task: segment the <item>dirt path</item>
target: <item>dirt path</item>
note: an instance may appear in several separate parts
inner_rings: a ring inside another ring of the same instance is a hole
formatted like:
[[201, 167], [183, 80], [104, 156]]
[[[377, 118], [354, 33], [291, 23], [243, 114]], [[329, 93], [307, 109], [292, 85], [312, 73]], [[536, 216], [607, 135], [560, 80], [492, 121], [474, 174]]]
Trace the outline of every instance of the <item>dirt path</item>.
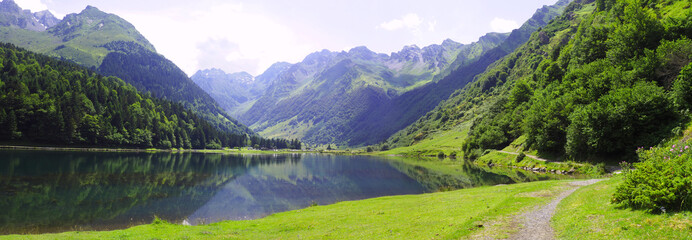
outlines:
[[550, 221], [554, 214], [557, 206], [560, 202], [581, 187], [593, 184], [602, 180], [600, 179], [595, 179], [593, 180], [571, 182], [570, 184], [572, 188], [562, 193], [552, 201], [546, 205], [537, 207], [534, 211], [528, 212], [517, 217], [516, 222], [521, 223], [522, 227], [518, 232], [508, 239], [522, 239], [541, 240], [554, 239], [554, 231], [550, 225]]

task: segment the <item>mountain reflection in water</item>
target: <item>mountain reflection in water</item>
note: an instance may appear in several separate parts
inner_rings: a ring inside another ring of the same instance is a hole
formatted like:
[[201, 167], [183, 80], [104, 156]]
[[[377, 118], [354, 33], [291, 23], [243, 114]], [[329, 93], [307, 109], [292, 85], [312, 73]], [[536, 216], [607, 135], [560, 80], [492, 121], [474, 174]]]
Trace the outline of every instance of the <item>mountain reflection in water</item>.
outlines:
[[543, 179], [535, 177], [528, 178], [522, 173], [503, 174], [476, 167], [472, 164], [464, 165], [463, 170], [450, 174], [426, 168], [409, 161], [398, 161], [366, 156], [341, 156], [310, 154], [266, 155], [248, 155], [184, 153], [128, 153], [4, 151], [0, 152], [0, 210], [0, 234], [61, 232], [75, 230], [104, 230], [119, 229], [151, 222], [155, 216], [174, 223], [204, 224], [224, 220], [240, 220], [260, 218], [274, 213], [304, 208], [314, 204], [324, 205], [343, 201], [404, 194], [416, 194], [486, 185], [504, 184], [522, 181]]

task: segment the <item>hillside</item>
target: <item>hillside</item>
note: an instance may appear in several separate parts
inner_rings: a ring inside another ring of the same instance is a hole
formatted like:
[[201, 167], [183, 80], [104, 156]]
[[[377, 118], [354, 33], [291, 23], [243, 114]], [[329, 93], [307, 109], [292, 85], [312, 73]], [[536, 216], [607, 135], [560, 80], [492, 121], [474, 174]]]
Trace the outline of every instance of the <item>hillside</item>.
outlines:
[[105, 13], [92, 6], [88, 6], [82, 12], [70, 14], [59, 20], [46, 11], [32, 14], [29, 10], [23, 10], [12, 0], [4, 0], [0, 5], [0, 41], [10, 43], [43, 54], [72, 61], [89, 68], [94, 67], [99, 67], [103, 60], [110, 51], [104, 45], [109, 42], [118, 41], [134, 42], [151, 51], [155, 51], [154, 46], [145, 39], [135, 28], [132, 24], [114, 14]]
[[352, 126], [364, 116], [368, 110], [421, 86], [434, 81], [448, 66], [458, 59], [472, 58], [499, 44], [507, 36], [502, 34], [490, 34], [477, 43], [464, 45], [448, 40], [441, 44], [420, 48], [416, 46], [407, 46], [399, 52], [388, 55], [375, 53], [364, 47], [358, 47], [346, 52], [331, 52], [326, 50], [309, 55], [301, 62], [293, 65], [277, 76], [270, 84], [262, 96], [253, 102], [251, 107], [239, 119], [265, 136], [277, 137], [294, 136], [313, 143], [331, 143], [348, 144], [347, 138]]
[[200, 70], [191, 77], [192, 80], [218, 102], [221, 107], [232, 116], [236, 118], [245, 113], [254, 102], [263, 95], [272, 82], [280, 74], [290, 68], [292, 64], [282, 62], [274, 64], [261, 75], [254, 77], [246, 72], [236, 73], [226, 73], [221, 70], [217, 69]]
[[148, 148], [215, 148], [244, 146], [248, 140], [246, 135], [235, 135], [220, 131], [179, 104], [154, 98], [139, 92], [132, 86], [115, 77], [105, 77], [79, 66], [42, 55], [35, 54], [8, 44], [1, 44], [0, 49], [0, 77], [0, 103], [3, 107], [0, 111], [0, 141], [68, 146], [102, 146]]
[[528, 42], [475, 78], [473, 84], [455, 92], [450, 99], [443, 102], [434, 110], [388, 140], [387, 144], [400, 147], [413, 145], [442, 133], [455, 131], [460, 124], [472, 124], [462, 148], [466, 158], [474, 159], [484, 154], [486, 149], [501, 149], [511, 144], [526, 151], [535, 149], [540, 154], [598, 161], [602, 159], [633, 159], [636, 148], [654, 146], [666, 138], [682, 133], [688, 118], [690, 83], [689, 70], [692, 57], [691, 28], [692, 12], [689, 1], [592, 1], [582, 0], [571, 3], [562, 15], [532, 35]]
[[[501, 58], [526, 41], [532, 32], [545, 25], [553, 18], [559, 15], [569, 1], [565, 0], [554, 5], [541, 8], [520, 28], [509, 34], [491, 33], [480, 38], [477, 42], [466, 45], [447, 40], [442, 43], [425, 47], [407, 46], [400, 51], [388, 55], [375, 53], [364, 47], [353, 48], [347, 52], [332, 52], [326, 50], [309, 55], [302, 62], [291, 65], [271, 68], [267, 72], [276, 74], [264, 89], [253, 86], [260, 80], [259, 75], [253, 82], [247, 74], [227, 74], [217, 70], [206, 70], [198, 72], [192, 78], [243, 123], [264, 136], [273, 137], [296, 137], [313, 144], [334, 143], [345, 146], [360, 146], [380, 142], [416, 120], [446, 98], [455, 90], [463, 87], [492, 63]], [[249, 93], [250, 89], [258, 89], [263, 94]]]
[[[255, 135], [252, 131], [229, 116], [211, 97], [188, 78], [186, 74], [170, 61], [156, 52], [154, 46], [128, 22], [116, 15], [103, 12], [94, 7], [89, 6], [81, 12], [67, 15], [63, 20], [56, 20], [49, 12], [33, 13], [27, 10], [21, 10], [13, 0], [4, 0], [0, 5], [0, 41], [10, 43], [29, 50], [73, 62], [91, 69], [97, 69], [102, 75], [115, 76], [136, 87], [139, 91], [150, 92], [153, 96], [180, 103], [186, 108], [200, 115], [219, 129], [230, 133]], [[35, 25], [44, 27], [40, 29], [33, 27]]]
[[440, 75], [441, 80], [423, 86], [382, 104], [364, 114], [364, 118], [351, 128], [360, 130], [351, 133], [349, 137], [351, 145], [368, 144], [373, 144], [383, 141], [402, 129], [408, 126], [433, 109], [442, 101], [448, 99], [454, 91], [462, 88], [472, 81], [476, 75], [486, 70], [491, 64], [505, 56], [527, 41], [532, 33], [546, 25], [554, 18], [560, 15], [570, 1], [566, 0], [560, 0], [555, 5], [542, 7], [535, 12], [533, 16], [518, 29], [514, 30], [506, 39], [496, 46], [475, 54], [473, 58], [458, 58], [448, 69], [446, 74]]

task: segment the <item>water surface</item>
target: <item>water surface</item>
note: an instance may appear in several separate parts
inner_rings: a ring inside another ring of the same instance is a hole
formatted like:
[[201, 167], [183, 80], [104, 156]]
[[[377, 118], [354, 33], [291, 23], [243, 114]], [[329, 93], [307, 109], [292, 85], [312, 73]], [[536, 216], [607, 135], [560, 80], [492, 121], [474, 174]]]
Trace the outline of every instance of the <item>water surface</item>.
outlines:
[[0, 210], [0, 234], [60, 232], [74, 230], [105, 230], [118, 229], [151, 222], [154, 216], [176, 223], [204, 224], [225, 220], [241, 220], [261, 218], [273, 213], [304, 208], [314, 204], [324, 205], [342, 201], [405, 194], [417, 194], [485, 185], [507, 184], [521, 181], [546, 179], [548, 176], [536, 176], [516, 170], [501, 172], [480, 168], [472, 164], [462, 164], [460, 169], [450, 172], [426, 168], [415, 161], [403, 161], [364, 156], [341, 156], [310, 154], [276, 155], [238, 155], [183, 153], [115, 153], [24, 151], [0, 150]]

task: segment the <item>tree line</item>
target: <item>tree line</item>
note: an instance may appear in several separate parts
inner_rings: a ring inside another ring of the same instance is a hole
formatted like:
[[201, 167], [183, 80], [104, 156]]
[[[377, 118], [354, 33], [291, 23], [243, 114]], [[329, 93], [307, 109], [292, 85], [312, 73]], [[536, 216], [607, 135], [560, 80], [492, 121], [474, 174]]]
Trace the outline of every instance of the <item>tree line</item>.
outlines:
[[72, 145], [118, 147], [155, 148], [219, 149], [225, 147], [240, 147], [257, 145], [264, 148], [281, 148], [300, 147], [300, 142], [296, 140], [270, 139], [244, 134], [234, 134], [220, 130], [179, 104], [140, 93], [134, 87], [115, 77], [105, 77], [72, 63], [57, 60], [43, 55], [32, 53], [9, 44], [0, 44], [0, 141], [58, 145]]

